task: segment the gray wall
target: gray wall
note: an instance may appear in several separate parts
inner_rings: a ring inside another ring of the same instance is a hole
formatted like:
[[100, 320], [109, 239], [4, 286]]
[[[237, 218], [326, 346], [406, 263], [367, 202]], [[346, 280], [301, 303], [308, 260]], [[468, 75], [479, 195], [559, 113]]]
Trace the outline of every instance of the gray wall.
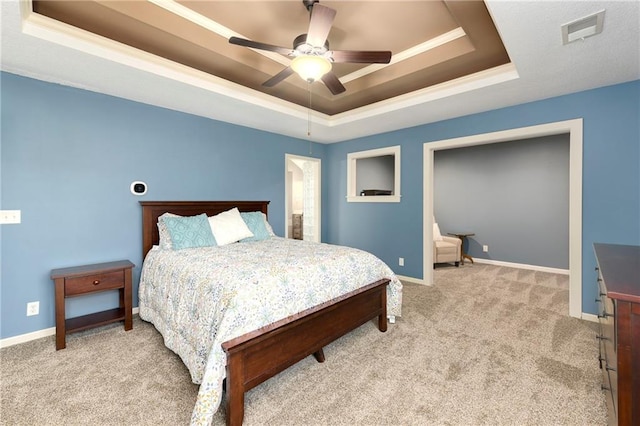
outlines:
[[[569, 135], [555, 135], [546, 137], [439, 151], [434, 152], [434, 211], [442, 233], [472, 231], [475, 235], [469, 239], [466, 251], [473, 257], [556, 268], [568, 269], [569, 223]], [[482, 245], [489, 245], [488, 253], [482, 253]]]
[[356, 195], [359, 195], [362, 190], [368, 189], [391, 190], [393, 195], [394, 185], [394, 176], [395, 158], [392, 154], [374, 157], [357, 159], [356, 170]]

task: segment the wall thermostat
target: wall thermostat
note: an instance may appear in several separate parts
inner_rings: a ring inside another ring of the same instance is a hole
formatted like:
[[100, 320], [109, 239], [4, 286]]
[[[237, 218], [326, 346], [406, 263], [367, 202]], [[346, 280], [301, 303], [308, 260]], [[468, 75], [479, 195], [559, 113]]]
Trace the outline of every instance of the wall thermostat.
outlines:
[[131, 183], [130, 190], [132, 194], [141, 196], [142, 195], [146, 194], [147, 190], [147, 184], [141, 181], [135, 181]]

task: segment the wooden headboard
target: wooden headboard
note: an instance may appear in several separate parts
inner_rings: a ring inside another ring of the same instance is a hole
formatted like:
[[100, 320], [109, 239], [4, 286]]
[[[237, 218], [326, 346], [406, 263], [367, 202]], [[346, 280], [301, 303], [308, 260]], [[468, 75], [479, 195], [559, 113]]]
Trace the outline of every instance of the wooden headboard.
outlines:
[[157, 226], [158, 217], [167, 212], [182, 216], [192, 216], [204, 213], [210, 216], [217, 214], [236, 207], [242, 212], [260, 211], [267, 214], [269, 201], [139, 201], [142, 208], [142, 215], [143, 225], [142, 229], [143, 249], [143, 260], [150, 249], [155, 245], [159, 244], [159, 234]]

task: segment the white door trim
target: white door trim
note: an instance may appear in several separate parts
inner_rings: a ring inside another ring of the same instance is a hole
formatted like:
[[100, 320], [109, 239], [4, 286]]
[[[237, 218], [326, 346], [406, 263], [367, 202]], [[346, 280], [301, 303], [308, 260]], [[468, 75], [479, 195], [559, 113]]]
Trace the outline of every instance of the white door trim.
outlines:
[[569, 133], [569, 142], [570, 146], [569, 163], [569, 315], [578, 318], [582, 317], [582, 185], [583, 119], [578, 119], [564, 121], [508, 130], [424, 143], [423, 148], [424, 173], [423, 180], [423, 279], [427, 285], [433, 285], [434, 278], [433, 271], [433, 234], [434, 151], [439, 150], [518, 140], [530, 138]]
[[315, 192], [315, 220], [314, 227], [316, 230], [317, 242], [321, 242], [322, 237], [321, 228], [321, 192], [321, 159], [312, 157], [308, 157], [290, 154], [285, 154], [285, 233], [285, 237], [289, 239], [289, 228], [288, 226], [290, 214], [289, 209], [289, 202], [291, 195], [290, 191], [291, 187], [288, 177], [288, 165], [291, 160], [300, 160], [313, 162], [317, 163], [316, 171], [317, 171], [316, 179], [317, 185]]

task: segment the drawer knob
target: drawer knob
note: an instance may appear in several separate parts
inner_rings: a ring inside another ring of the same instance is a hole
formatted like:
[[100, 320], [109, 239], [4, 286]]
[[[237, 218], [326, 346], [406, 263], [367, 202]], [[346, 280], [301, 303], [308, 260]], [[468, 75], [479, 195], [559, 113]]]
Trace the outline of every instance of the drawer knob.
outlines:
[[610, 339], [602, 335], [598, 335], [597, 334], [596, 339], [603, 340], [608, 340]]
[[94, 280], [93, 283], [93, 285], [98, 285], [100, 284], [100, 280]]
[[607, 363], [605, 367], [607, 369], [605, 370], [611, 371], [615, 371], [617, 370], [613, 367], [612, 367]]

